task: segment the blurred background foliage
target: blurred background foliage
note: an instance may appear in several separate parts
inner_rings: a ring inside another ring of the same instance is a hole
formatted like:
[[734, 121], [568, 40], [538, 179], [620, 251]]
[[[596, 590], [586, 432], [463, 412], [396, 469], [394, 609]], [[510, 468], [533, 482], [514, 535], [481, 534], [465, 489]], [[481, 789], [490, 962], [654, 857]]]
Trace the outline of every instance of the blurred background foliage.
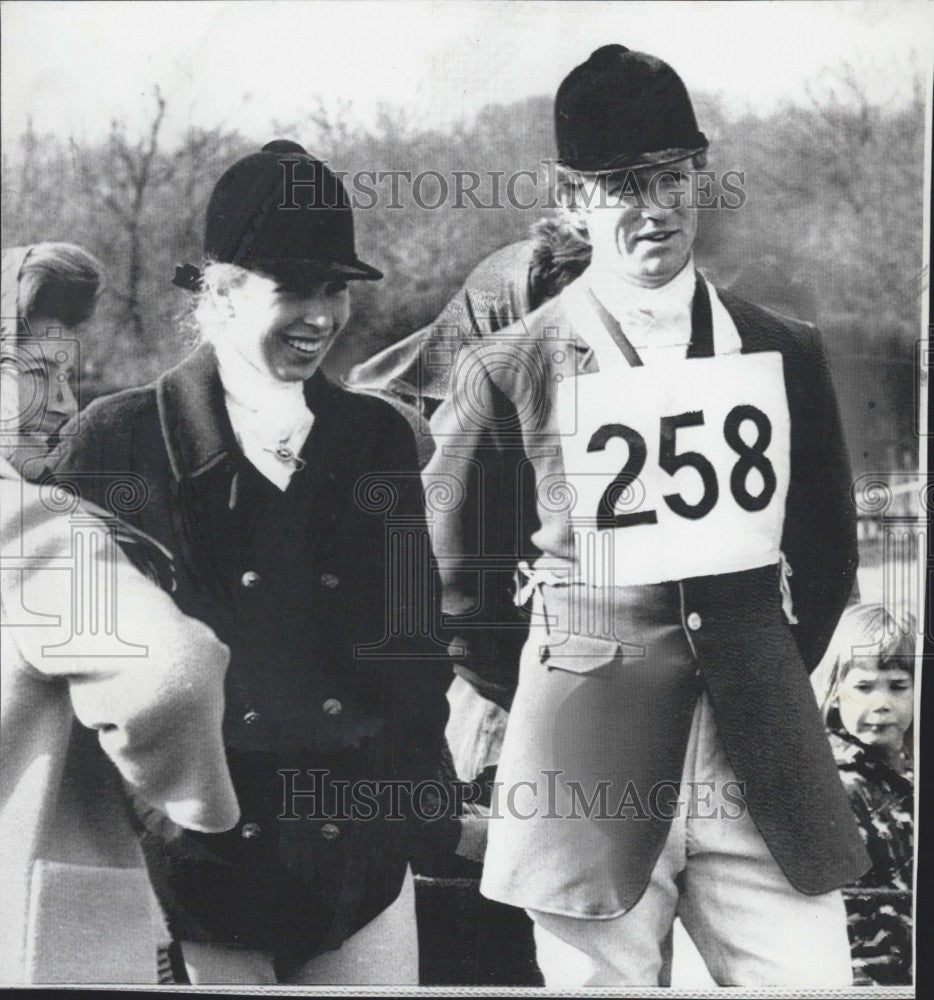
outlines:
[[[358, 253], [387, 274], [380, 283], [359, 283], [352, 289], [354, 316], [328, 363], [332, 377], [433, 320], [476, 263], [494, 249], [521, 238], [546, 211], [548, 159], [554, 155], [550, 96], [486, 108], [447, 131], [427, 130], [398, 107], [386, 104], [373, 125], [361, 126], [350, 107], [312, 107], [302, 121], [272, 121], [268, 135], [248, 136], [231, 127], [190, 128], [170, 143], [162, 131], [167, 102], [158, 89], [145, 97], [151, 108], [148, 131], [135, 137], [117, 120], [103, 143], [36, 133], [31, 126], [4, 146], [2, 164], [4, 246], [48, 240], [67, 240], [88, 247], [106, 266], [108, 286], [94, 319], [81, 330], [81, 399], [148, 381], [191, 349], [179, 325], [187, 295], [170, 284], [176, 263], [199, 260], [204, 208], [215, 181], [234, 160], [276, 136], [293, 138], [340, 170], [438, 172], [447, 180], [449, 196], [439, 208], [418, 207], [409, 182], [400, 181], [396, 208], [391, 207], [390, 181], [372, 184], [380, 194], [374, 207], [356, 211]], [[702, 210], [696, 260], [711, 280], [774, 309], [819, 323], [830, 353], [856, 472], [915, 467], [917, 460], [915, 352], [920, 331], [923, 189], [924, 96], [920, 78], [909, 106], [887, 107], [869, 102], [856, 75], [844, 67], [814, 79], [804, 100], [763, 115], [729, 116], [718, 94], [695, 94], [697, 116], [711, 141], [709, 170], [742, 172], [745, 202], [739, 210]], [[506, 177], [521, 169], [539, 170], [539, 183], [522, 182], [515, 188], [521, 200], [539, 196], [539, 208], [476, 208], [466, 197], [454, 208], [454, 171], [474, 171], [482, 176], [475, 196], [489, 205], [498, 170], [502, 202]], [[426, 178], [420, 192], [424, 203], [439, 200], [438, 181]]]

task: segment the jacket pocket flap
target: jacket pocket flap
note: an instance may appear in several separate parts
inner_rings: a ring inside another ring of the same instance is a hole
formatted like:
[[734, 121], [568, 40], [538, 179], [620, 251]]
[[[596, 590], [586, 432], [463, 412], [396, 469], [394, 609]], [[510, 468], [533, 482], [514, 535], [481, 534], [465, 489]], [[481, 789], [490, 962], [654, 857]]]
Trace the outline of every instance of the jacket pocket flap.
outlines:
[[618, 640], [586, 635], [565, 634], [552, 636], [552, 640], [542, 642], [538, 651], [540, 662], [550, 670], [557, 670], [581, 674], [589, 674], [615, 666], [624, 667], [628, 658], [645, 656], [644, 647], [622, 642]]

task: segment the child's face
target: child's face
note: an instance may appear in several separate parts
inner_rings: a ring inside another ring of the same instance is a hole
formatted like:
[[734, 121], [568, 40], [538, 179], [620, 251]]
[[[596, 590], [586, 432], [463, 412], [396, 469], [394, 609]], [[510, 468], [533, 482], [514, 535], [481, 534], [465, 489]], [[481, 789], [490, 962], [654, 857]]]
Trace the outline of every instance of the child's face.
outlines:
[[839, 683], [839, 712], [843, 726], [850, 734], [866, 745], [892, 750], [899, 750], [913, 717], [913, 676], [908, 671], [892, 666], [882, 670], [869, 659], [864, 663], [856, 661]]

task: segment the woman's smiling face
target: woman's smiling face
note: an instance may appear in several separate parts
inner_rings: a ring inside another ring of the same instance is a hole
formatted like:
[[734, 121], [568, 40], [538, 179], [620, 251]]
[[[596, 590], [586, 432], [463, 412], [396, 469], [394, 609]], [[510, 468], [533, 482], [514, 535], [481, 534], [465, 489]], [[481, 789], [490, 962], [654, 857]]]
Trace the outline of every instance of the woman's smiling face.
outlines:
[[249, 272], [243, 282], [226, 290], [223, 296], [230, 307], [223, 335], [253, 366], [265, 369], [280, 381], [305, 381], [316, 371], [351, 315], [347, 283], [341, 280], [326, 280], [313, 284], [306, 293], [297, 294], [281, 289], [275, 280], [259, 273]]

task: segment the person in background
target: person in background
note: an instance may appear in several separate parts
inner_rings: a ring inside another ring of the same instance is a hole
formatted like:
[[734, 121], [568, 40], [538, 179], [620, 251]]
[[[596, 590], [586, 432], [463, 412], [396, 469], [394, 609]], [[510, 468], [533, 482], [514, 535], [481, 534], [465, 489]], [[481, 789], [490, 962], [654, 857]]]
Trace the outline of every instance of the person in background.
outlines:
[[48, 452], [57, 441], [57, 432], [79, 410], [72, 380], [78, 363], [78, 346], [74, 336], [77, 329], [92, 316], [102, 285], [102, 267], [98, 261], [82, 247], [62, 242], [47, 242], [3, 250], [0, 282], [0, 453], [20, 470], [28, 459]]
[[914, 669], [917, 635], [911, 615], [898, 616], [879, 604], [858, 604], [846, 609], [823, 661], [811, 678], [838, 768], [873, 866], [855, 882], [847, 894], [852, 954], [856, 976], [864, 983], [903, 984], [911, 982], [911, 896], [913, 885], [913, 826], [914, 806], [912, 738], [914, 711]]
[[[128, 797], [168, 834], [181, 827], [216, 834], [235, 825], [240, 812], [225, 761], [221, 730], [224, 679], [229, 651], [204, 624], [182, 614], [163, 590], [138, 570], [116, 543], [125, 533], [103, 524], [104, 512], [86, 505], [66, 514], [43, 490], [22, 480], [7, 460], [0, 458], [0, 638], [3, 668], [0, 681], [0, 978], [4, 985], [87, 983], [154, 984], [161, 981], [156, 953], [169, 939], [149, 882]], [[105, 591], [115, 600], [117, 631], [82, 632], [76, 614], [98, 625], [108, 616]], [[97, 537], [80, 555], [73, 529], [79, 524], [82, 538]], [[150, 544], [135, 533], [128, 541], [137, 552]], [[89, 581], [97, 584], [93, 593], [77, 589]]]
[[[173, 595], [180, 608], [211, 625], [232, 650], [223, 733], [243, 820], [229, 835], [185, 835], [170, 842], [148, 841], [150, 869], [193, 983], [417, 983], [418, 963], [413, 880], [409, 865], [419, 827], [411, 799], [378, 797], [377, 782], [402, 782], [409, 788], [439, 776], [450, 674], [443, 646], [432, 638], [432, 564], [414, 443], [406, 421], [382, 402], [347, 392], [327, 382], [319, 366], [350, 317], [349, 282], [383, 277], [356, 256], [351, 207], [339, 178], [296, 143], [278, 139], [232, 165], [217, 182], [207, 207], [203, 267], [180, 266], [175, 281], [193, 293], [193, 320], [201, 341], [192, 355], [153, 384], [94, 401], [47, 464], [55, 475], [131, 468], [147, 482], [149, 499], [133, 522], [178, 555], [178, 586]], [[410, 531], [414, 546], [389, 536], [393, 517]], [[458, 839], [458, 825], [435, 824], [441, 838]]]

